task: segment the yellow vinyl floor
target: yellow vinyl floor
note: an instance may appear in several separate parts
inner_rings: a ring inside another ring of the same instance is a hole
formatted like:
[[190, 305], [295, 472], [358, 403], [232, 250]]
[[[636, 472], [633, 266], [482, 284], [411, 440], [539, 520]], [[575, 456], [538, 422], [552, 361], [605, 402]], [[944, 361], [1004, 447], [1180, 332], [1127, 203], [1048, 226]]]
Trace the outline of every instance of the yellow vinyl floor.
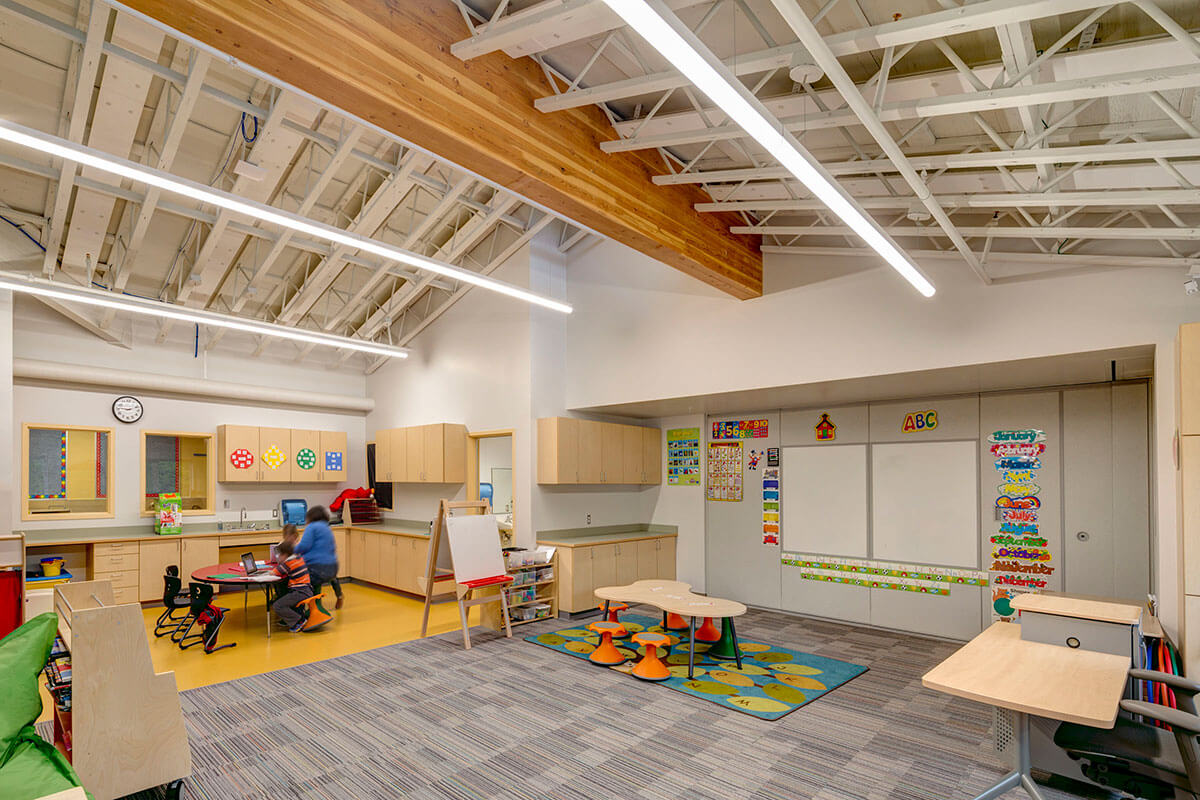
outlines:
[[[404, 594], [357, 583], [346, 583], [344, 608], [334, 610], [332, 590], [325, 586], [323, 603], [336, 618], [318, 632], [294, 634], [276, 625], [267, 638], [263, 592], [255, 586], [247, 596], [247, 609], [244, 613], [242, 591], [221, 593], [216, 599], [217, 605], [228, 609], [217, 644], [236, 642], [238, 646], [205, 654], [201, 644], [182, 651], [166, 636], [156, 639], [153, 634], [156, 620], [163, 610], [161, 604], [142, 607], [152, 660], [157, 672], [174, 671], [178, 688], [184, 690], [355, 653], [419, 638], [424, 600]], [[432, 606], [428, 634], [432, 635], [461, 629], [456, 603], [451, 602]], [[52, 702], [43, 685], [43, 712], [40, 720], [51, 719]], [[470, 625], [479, 625], [479, 608], [468, 609]]]

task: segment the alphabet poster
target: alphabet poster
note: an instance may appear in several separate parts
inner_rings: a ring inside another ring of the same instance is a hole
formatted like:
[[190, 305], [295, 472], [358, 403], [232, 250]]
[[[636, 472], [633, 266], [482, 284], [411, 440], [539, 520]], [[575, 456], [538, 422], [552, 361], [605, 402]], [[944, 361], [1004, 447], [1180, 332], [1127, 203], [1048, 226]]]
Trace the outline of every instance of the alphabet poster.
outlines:
[[667, 434], [667, 485], [692, 486], [699, 486], [701, 482], [700, 469], [700, 428], [688, 428], [684, 429], [668, 429]]
[[743, 500], [743, 447], [741, 441], [733, 442], [710, 442], [708, 446], [707, 471], [708, 488], [707, 495], [708, 500], [738, 502]]

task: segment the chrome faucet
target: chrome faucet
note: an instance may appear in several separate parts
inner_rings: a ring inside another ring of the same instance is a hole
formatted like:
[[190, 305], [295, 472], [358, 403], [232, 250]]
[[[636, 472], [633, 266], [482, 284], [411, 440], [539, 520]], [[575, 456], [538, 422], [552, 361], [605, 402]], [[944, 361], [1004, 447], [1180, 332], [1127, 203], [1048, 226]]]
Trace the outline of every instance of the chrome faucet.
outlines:
[[247, 509], [244, 505], [240, 510], [239, 523], [239, 528], [244, 529], [246, 526]]

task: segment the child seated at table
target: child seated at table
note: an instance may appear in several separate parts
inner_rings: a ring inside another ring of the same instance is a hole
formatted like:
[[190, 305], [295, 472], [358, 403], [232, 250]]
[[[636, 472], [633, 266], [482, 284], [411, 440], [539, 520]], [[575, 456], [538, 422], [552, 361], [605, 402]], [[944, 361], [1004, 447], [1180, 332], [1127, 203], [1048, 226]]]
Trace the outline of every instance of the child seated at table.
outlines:
[[303, 558], [294, 552], [294, 542], [285, 538], [277, 547], [277, 562], [274, 568], [275, 573], [286, 581], [286, 589], [274, 603], [273, 608], [290, 631], [299, 633], [305, 622], [304, 618], [297, 608], [298, 604], [305, 599], [313, 596], [310, 578]]

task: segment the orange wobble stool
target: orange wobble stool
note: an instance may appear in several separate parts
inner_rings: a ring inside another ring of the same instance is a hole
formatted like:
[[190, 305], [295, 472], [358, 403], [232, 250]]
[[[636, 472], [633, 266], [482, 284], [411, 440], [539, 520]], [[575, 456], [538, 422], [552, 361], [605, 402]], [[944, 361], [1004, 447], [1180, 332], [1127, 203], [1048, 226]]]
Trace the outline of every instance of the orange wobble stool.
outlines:
[[688, 630], [689, 626], [684, 617], [676, 613], [664, 612], [664, 622], [663, 627], [667, 630]]
[[645, 646], [645, 656], [633, 667], [632, 674], [639, 679], [649, 681], [663, 681], [671, 677], [671, 673], [659, 658], [658, 653], [658, 648], [667, 646], [670, 642], [670, 638], [663, 634], [644, 632], [640, 632], [632, 635], [632, 641]]
[[703, 624], [695, 633], [695, 640], [699, 642], [717, 642], [720, 638], [720, 632], [716, 627], [712, 618], [705, 618]]
[[613, 637], [617, 635], [625, 635], [626, 631], [621, 624], [605, 621], [598, 621], [587, 625], [588, 629], [600, 634], [601, 640], [599, 644], [589, 657], [590, 661], [595, 664], [605, 666], [613, 666], [621, 664], [626, 661], [613, 643]]
[[322, 593], [302, 600], [298, 605], [303, 606], [307, 605], [308, 613], [304, 626], [301, 628], [301, 632], [310, 632], [318, 629], [332, 620], [333, 616], [324, 609], [320, 601], [324, 595]]
[[[628, 604], [618, 601], [612, 601], [608, 603], [607, 620], [608, 622], [620, 624], [620, 620], [617, 613], [629, 609]], [[629, 632], [623, 628], [623, 631], [619, 634], [614, 634], [613, 638], [618, 639], [628, 638]], [[604, 612], [605, 603], [601, 603], [598, 607]]]

